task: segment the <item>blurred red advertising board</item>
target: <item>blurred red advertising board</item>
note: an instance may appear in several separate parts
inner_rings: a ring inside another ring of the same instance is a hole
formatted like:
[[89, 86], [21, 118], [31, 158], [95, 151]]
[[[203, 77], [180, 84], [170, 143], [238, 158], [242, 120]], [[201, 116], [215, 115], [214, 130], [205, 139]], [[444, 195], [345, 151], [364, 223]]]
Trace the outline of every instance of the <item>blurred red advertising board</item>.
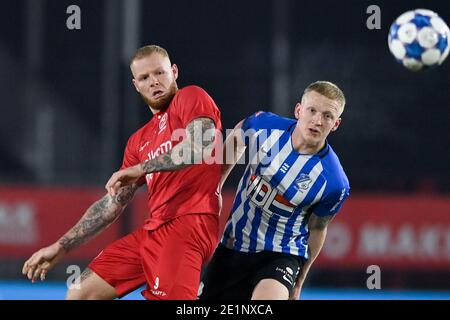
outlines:
[[[400, 195], [357, 195], [352, 194], [329, 227], [326, 243], [315, 265], [330, 268], [365, 268], [372, 264], [387, 268], [414, 269], [450, 270], [450, 196]], [[24, 258], [41, 247], [52, 243], [77, 222], [86, 209], [105, 193], [101, 188], [58, 188], [0, 187], [0, 258]], [[69, 257], [74, 258], [92, 259], [109, 243], [120, 237], [120, 219], [102, 234], [88, 244], [73, 251]], [[126, 214], [131, 216], [121, 219], [129, 219], [129, 230], [140, 227], [147, 217], [147, 193], [143, 190], [137, 193]], [[233, 192], [223, 192], [223, 210], [219, 220], [222, 231], [234, 197]]]

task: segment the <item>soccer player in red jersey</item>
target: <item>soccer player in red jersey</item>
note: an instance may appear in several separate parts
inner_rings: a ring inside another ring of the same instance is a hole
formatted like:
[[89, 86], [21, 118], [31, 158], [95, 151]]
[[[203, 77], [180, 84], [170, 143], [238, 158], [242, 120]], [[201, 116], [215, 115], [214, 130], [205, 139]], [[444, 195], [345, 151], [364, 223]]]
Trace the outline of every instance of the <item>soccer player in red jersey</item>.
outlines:
[[218, 242], [218, 216], [220, 209], [220, 197], [217, 191], [221, 173], [221, 164], [204, 162], [204, 154], [212, 154], [215, 144], [221, 142], [219, 133], [222, 129], [219, 110], [211, 97], [202, 89], [196, 86], [188, 86], [181, 89], [177, 88], [178, 67], [171, 64], [167, 51], [159, 46], [152, 45], [140, 48], [132, 59], [130, 67], [133, 75], [133, 84], [153, 113], [153, 118], [129, 138], [125, 151], [121, 170], [112, 176], [107, 185], [108, 193], [88, 208], [81, 220], [55, 243], [36, 252], [25, 262], [22, 272], [33, 281], [45, 279], [45, 275], [65, 254], [96, 236], [116, 220], [141, 185], [147, 184], [149, 215], [143, 226], [106, 247], [89, 265], [80, 277], [80, 288], [69, 287], [66, 299], [112, 299], [123, 296], [146, 283], [146, 288], [142, 293], [146, 299], [196, 299], [202, 266], [211, 256]]

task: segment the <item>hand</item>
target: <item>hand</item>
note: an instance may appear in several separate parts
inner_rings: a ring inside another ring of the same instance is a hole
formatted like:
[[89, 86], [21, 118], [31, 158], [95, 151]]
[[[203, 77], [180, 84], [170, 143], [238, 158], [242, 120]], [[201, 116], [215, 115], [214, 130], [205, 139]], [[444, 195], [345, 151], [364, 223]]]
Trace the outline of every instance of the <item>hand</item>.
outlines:
[[145, 173], [140, 164], [115, 172], [111, 177], [107, 183], [105, 187], [107, 191], [111, 196], [115, 196], [119, 189], [122, 187], [136, 183], [141, 177], [145, 175]]
[[60, 260], [65, 253], [63, 248], [57, 243], [53, 244], [53, 245], [43, 248], [36, 252], [25, 262], [22, 270], [22, 274], [27, 276], [33, 283], [40, 278], [41, 281], [44, 281], [46, 275], [49, 270], [53, 268], [56, 263]]

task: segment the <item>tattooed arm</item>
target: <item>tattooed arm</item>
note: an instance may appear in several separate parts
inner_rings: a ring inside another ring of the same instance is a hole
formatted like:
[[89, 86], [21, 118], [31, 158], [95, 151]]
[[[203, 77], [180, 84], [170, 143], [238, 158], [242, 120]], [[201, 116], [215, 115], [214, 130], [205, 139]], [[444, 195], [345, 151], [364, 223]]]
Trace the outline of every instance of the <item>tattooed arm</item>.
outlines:
[[186, 135], [185, 139], [168, 152], [141, 164], [142, 171], [148, 174], [153, 172], [172, 171], [184, 168], [192, 164], [199, 163], [203, 160], [203, 153], [204, 149], [211, 147], [214, 141], [215, 133], [215, 125], [213, 119], [203, 117], [195, 119], [188, 124], [185, 131]]
[[311, 266], [319, 254], [323, 246], [326, 237], [328, 225], [335, 215], [330, 215], [322, 217], [318, 216], [314, 214], [311, 214], [308, 223], [309, 234], [308, 243], [309, 258], [304, 264], [301, 269], [295, 286], [290, 298], [295, 300], [299, 296], [301, 288], [305, 280]]
[[153, 159], [114, 173], [109, 180], [105, 187], [110, 195], [115, 195], [117, 191], [120, 187], [136, 183], [143, 175], [155, 172], [172, 171], [181, 169], [193, 164], [201, 163], [204, 159], [203, 158], [205, 151], [210, 151], [213, 145], [215, 136], [215, 125], [212, 119], [204, 117], [200, 117], [195, 119], [188, 124], [185, 131], [185, 136], [184, 140], [169, 151]]
[[86, 212], [79, 222], [61, 238], [58, 242], [64, 250], [66, 252], [68, 252], [84, 243], [85, 243], [100, 233], [115, 221], [119, 217], [123, 210], [132, 198], [137, 188], [137, 185], [123, 187], [119, 190], [118, 194], [113, 197], [108, 194], [93, 204]]
[[62, 237], [56, 242], [49, 247], [43, 248], [33, 254], [24, 264], [22, 271], [33, 282], [38, 279], [44, 280], [46, 274], [66, 253], [79, 246], [87, 242], [99, 234], [117, 219], [131, 199], [139, 186], [135, 185], [128, 186], [121, 188], [115, 196], [106, 195], [88, 208], [83, 216], [74, 227], [73, 227]]

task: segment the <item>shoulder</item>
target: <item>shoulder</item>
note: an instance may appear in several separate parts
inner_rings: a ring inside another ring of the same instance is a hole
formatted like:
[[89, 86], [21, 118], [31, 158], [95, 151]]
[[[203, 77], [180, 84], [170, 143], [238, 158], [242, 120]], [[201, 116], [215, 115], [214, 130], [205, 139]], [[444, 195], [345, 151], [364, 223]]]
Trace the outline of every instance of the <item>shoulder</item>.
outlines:
[[282, 117], [278, 115], [271, 112], [258, 111], [244, 120], [244, 124], [243, 126], [244, 130], [249, 128], [258, 129], [273, 129], [288, 130], [292, 125], [297, 122], [293, 119]]
[[179, 99], [190, 99], [194, 98], [198, 99], [199, 98], [203, 98], [212, 99], [208, 93], [202, 88], [198, 86], [194, 85], [189, 85], [178, 90], [176, 96]]
[[321, 160], [323, 166], [327, 181], [327, 189], [332, 192], [336, 192], [341, 193], [343, 189], [349, 190], [350, 186], [348, 178], [342, 165], [337, 155], [334, 151], [330, 144], [328, 147], [329, 149], [327, 153]]

